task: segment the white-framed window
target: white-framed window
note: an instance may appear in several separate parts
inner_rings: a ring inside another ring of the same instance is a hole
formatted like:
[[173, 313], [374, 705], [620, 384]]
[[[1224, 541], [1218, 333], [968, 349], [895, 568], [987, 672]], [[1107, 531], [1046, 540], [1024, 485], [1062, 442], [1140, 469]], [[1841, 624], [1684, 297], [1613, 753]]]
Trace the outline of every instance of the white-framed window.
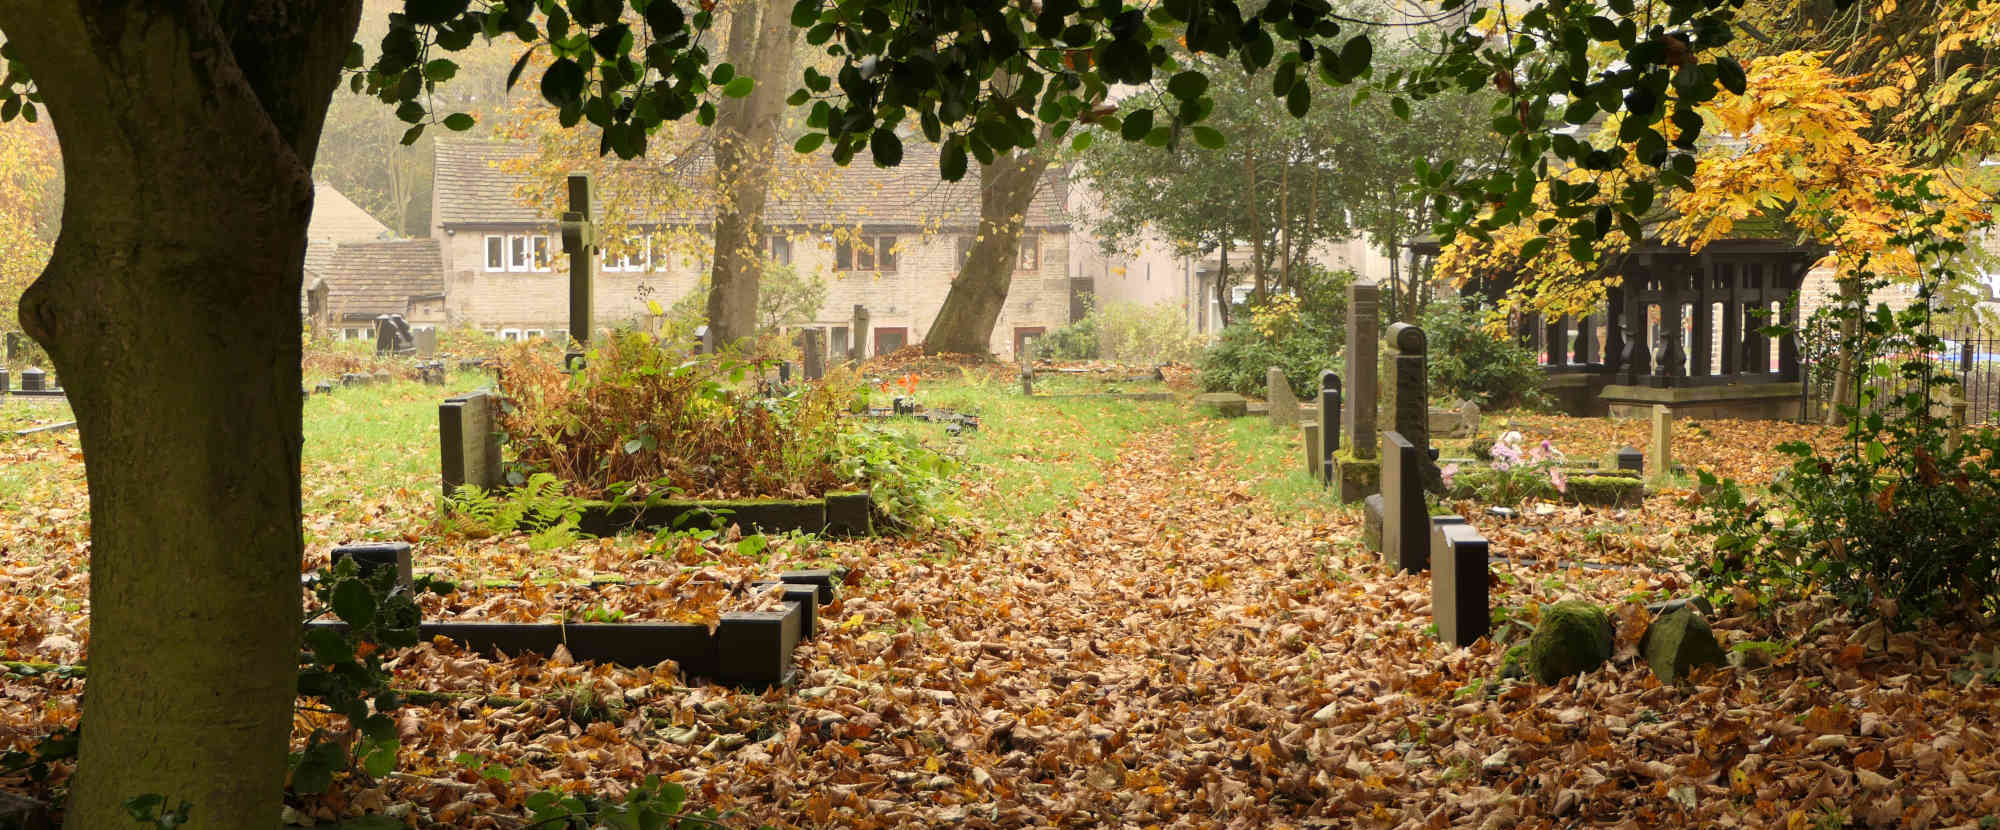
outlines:
[[1024, 231], [1021, 236], [1019, 253], [1016, 266], [1016, 272], [1033, 272], [1039, 270], [1039, 238], [1037, 234]]
[[841, 242], [836, 246], [835, 270], [847, 270], [893, 272], [897, 271], [897, 237], [886, 235], [879, 236], [869, 235], [858, 238], [858, 243]]
[[608, 272], [648, 272], [652, 266], [651, 239], [645, 239], [634, 243], [630, 250], [621, 256], [607, 254], [603, 256], [602, 270]]
[[485, 235], [484, 240], [485, 262], [485, 271], [494, 272], [506, 270], [505, 249], [506, 241], [503, 235]]
[[494, 234], [484, 236], [485, 270], [491, 272], [544, 272], [550, 270], [553, 253], [552, 238], [546, 235], [528, 234]]
[[545, 272], [550, 270], [552, 262], [552, 250], [551, 237], [543, 234], [532, 237], [533, 270], [540, 272]]
[[524, 339], [532, 340], [544, 338], [545, 334], [544, 330], [540, 329], [527, 329], [523, 331]]
[[370, 334], [370, 330], [363, 328], [347, 328], [342, 330], [343, 339], [351, 340], [364, 339], [368, 338]]
[[499, 335], [500, 339], [507, 342], [517, 342], [521, 340], [521, 331], [517, 329], [508, 328], [500, 330]]

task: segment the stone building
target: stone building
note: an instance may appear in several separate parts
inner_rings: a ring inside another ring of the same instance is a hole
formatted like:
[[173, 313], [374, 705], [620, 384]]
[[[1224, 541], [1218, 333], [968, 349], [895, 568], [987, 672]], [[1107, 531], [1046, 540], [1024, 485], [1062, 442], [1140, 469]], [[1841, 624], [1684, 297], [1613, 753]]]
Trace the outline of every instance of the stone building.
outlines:
[[[825, 281], [828, 297], [807, 327], [822, 328], [835, 351], [847, 348], [857, 335], [849, 330], [856, 305], [868, 309], [870, 330], [864, 334], [871, 354], [919, 342], [936, 316], [978, 225], [979, 195], [976, 181], [939, 182], [934, 149], [916, 144], [899, 168], [881, 169], [860, 160], [846, 168], [828, 166], [810, 196], [775, 197], [765, 210], [765, 249], [771, 260]], [[505, 163], [531, 151], [526, 145], [501, 141], [443, 139], [436, 142], [433, 201], [433, 236], [440, 249], [444, 317], [450, 325], [470, 325], [506, 339], [567, 336], [567, 276], [554, 217], [525, 204], [518, 195], [528, 182]], [[1028, 339], [1069, 322], [1083, 286], [1073, 286], [1068, 270], [1071, 227], [1063, 204], [1065, 171], [1051, 170], [1029, 209], [1016, 273], [989, 348], [997, 355], [1010, 358]], [[654, 216], [636, 225], [663, 240], [596, 263], [596, 326], [635, 324], [650, 314], [649, 303], [667, 307], [696, 289], [708, 265], [700, 243], [671, 250], [665, 239], [706, 232], [708, 215]]]

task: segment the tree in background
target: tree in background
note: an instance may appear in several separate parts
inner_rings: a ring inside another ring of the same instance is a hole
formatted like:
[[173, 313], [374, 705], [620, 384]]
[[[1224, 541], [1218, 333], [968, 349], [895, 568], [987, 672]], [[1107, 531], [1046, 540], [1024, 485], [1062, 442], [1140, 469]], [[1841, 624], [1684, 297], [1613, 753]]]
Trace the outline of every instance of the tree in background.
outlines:
[[0, 124], [0, 321], [7, 321], [0, 328], [9, 328], [17, 316], [20, 295], [43, 270], [51, 254], [62, 201], [62, 182], [58, 173], [59, 155], [55, 140], [39, 125], [17, 122]]

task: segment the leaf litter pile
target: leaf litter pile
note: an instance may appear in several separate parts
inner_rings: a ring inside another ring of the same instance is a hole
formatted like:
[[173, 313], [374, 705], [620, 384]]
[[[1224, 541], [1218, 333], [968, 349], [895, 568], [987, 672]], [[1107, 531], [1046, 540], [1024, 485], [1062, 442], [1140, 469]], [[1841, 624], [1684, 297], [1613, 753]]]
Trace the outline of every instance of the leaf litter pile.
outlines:
[[[1687, 595], [1687, 580], [1672, 561], [1688, 515], [1674, 494], [1654, 496], [1642, 511], [1559, 510], [1505, 522], [1474, 518], [1511, 564], [1495, 564], [1494, 605], [1511, 619], [1499, 636], [1516, 639], [1544, 603], [1584, 597], [1613, 608], [1620, 648], [1613, 666], [1551, 687], [1498, 677], [1503, 642], [1451, 650], [1429, 635], [1430, 584], [1423, 575], [1390, 576], [1358, 543], [1358, 512], [1342, 509], [1278, 515], [1251, 491], [1249, 471], [1213, 422], [1195, 421], [1131, 436], [1099, 481], [1024, 537], [1000, 544], [988, 533], [834, 543], [781, 542], [760, 558], [725, 537], [661, 553], [640, 542], [583, 542], [537, 554], [514, 540], [425, 540], [418, 555], [460, 578], [524, 575], [535, 562], [559, 580], [660, 579], [662, 558], [692, 566], [680, 585], [730, 586], [783, 560], [837, 562], [849, 570], [839, 599], [821, 609], [824, 632], [799, 648], [797, 687], [761, 692], [687, 684], [670, 664], [640, 670], [575, 662], [565, 653], [493, 661], [436, 641], [408, 651], [394, 662], [397, 686], [426, 694], [400, 713], [400, 769], [382, 780], [352, 773], [291, 811], [301, 820], [380, 812], [419, 827], [522, 827], [522, 799], [545, 787], [616, 794], [651, 772], [666, 775], [743, 827], [1090, 827], [1985, 826], [2000, 809], [2000, 741], [1993, 637], [1951, 628], [1897, 634], [1803, 605], [1715, 620], [1718, 637], [1758, 659], [1698, 673], [1686, 687], [1663, 687], [1633, 654], [1649, 598]], [[7, 515], [0, 583], [0, 660], [79, 663], [87, 652], [81, 489], [76, 506]], [[0, 749], [23, 747], [53, 727], [75, 723], [83, 679], [61, 672], [0, 673]], [[534, 582], [473, 592], [444, 613], [542, 618], [574, 598]], [[642, 616], [710, 613], [628, 585], [593, 599]], [[362, 516], [386, 526], [422, 499], [394, 497]], [[45, 453], [74, 453], [73, 445], [49, 439]], [[303, 713], [299, 735], [323, 723]]]

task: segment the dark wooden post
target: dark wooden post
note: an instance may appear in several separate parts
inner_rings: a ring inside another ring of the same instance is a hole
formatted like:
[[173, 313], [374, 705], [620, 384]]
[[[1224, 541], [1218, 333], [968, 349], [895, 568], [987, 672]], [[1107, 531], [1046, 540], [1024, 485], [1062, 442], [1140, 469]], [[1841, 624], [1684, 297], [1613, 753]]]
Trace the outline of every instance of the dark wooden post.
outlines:
[[1717, 266], [1722, 280], [1721, 292], [1723, 305], [1722, 328], [1719, 342], [1721, 351], [1720, 373], [1725, 376], [1732, 376], [1740, 373], [1742, 362], [1742, 268], [1740, 264], [1731, 263]]
[[1689, 377], [1707, 377], [1712, 374], [1713, 352], [1711, 343], [1713, 331], [1712, 298], [1714, 265], [1705, 252], [1697, 257], [1693, 276], [1695, 282], [1694, 298], [1695, 304], [1690, 329], [1693, 352], [1688, 372]]

